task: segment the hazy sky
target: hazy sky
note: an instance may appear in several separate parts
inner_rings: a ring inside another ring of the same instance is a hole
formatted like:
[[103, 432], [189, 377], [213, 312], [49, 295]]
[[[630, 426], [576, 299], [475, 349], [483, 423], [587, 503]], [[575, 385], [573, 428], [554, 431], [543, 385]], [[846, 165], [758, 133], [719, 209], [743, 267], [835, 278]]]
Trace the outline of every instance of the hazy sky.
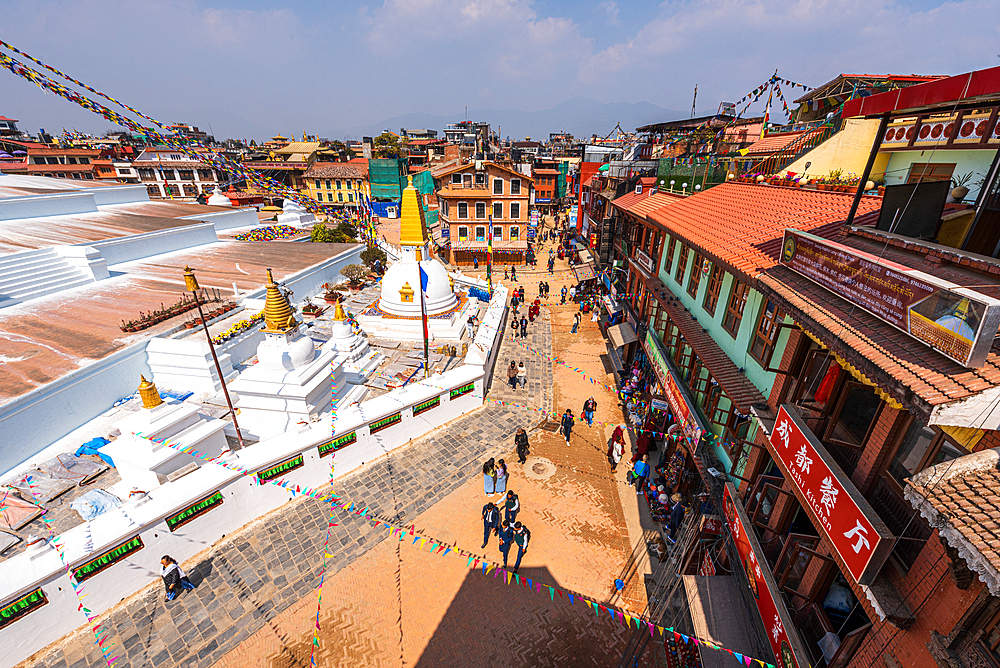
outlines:
[[[650, 102], [670, 109], [689, 110], [693, 86], [699, 85], [699, 109], [715, 108], [719, 100], [737, 99], [777, 69], [782, 77], [816, 86], [843, 72], [956, 73], [1000, 65], [1000, 14], [995, 0], [889, 2], [874, 0], [760, 2], [749, 0], [709, 0], [657, 3], [626, 0], [380, 0], [371, 2], [260, 0], [2, 0], [0, 38], [164, 122], [190, 122], [219, 135], [262, 139], [278, 132], [336, 137], [361, 126], [409, 112], [461, 113], [464, 107], [536, 111], [579, 95], [607, 102]], [[109, 123], [0, 69], [0, 114], [19, 119], [26, 130], [58, 132], [62, 127], [98, 132], [109, 129]]]

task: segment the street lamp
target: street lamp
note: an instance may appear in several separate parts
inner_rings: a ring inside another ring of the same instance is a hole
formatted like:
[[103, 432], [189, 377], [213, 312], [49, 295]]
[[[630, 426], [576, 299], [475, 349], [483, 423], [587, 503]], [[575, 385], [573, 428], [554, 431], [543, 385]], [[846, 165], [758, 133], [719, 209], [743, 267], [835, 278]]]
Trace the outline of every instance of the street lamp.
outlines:
[[192, 293], [208, 342], [222, 388], [226, 400], [241, 450], [244, 444], [241, 433], [225, 380], [214, 346], [200, 302], [198, 291], [200, 287], [194, 274], [194, 270], [186, 265], [184, 271], [185, 288]]

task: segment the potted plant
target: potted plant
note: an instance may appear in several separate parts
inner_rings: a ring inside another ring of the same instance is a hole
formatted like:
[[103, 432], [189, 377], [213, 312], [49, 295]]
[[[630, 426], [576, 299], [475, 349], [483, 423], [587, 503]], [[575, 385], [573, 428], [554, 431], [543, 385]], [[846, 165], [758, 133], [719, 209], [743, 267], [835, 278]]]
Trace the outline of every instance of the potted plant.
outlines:
[[964, 174], [956, 175], [951, 178], [951, 182], [954, 187], [950, 192], [953, 202], [960, 202], [968, 195], [969, 191], [968, 185], [972, 180], [974, 176], [975, 172], [969, 172]]

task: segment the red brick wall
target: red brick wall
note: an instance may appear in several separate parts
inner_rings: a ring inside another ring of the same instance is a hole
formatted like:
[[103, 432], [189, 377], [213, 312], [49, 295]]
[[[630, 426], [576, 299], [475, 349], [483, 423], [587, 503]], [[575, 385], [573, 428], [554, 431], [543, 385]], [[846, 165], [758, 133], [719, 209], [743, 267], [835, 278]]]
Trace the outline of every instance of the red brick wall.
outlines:
[[909, 421], [909, 414], [906, 410], [892, 408], [884, 402], [863, 450], [857, 466], [851, 477], [856, 486], [865, 495], [883, 468], [887, 458], [894, 454], [894, 448], [898, 437]]
[[[872, 617], [872, 629], [849, 665], [853, 668], [867, 668], [872, 665], [881, 666], [883, 654], [891, 653], [901, 666], [937, 666], [926, 647], [932, 631], [947, 636], [979, 595], [983, 585], [977, 578], [967, 590], [958, 589], [948, 573], [950, 563], [935, 531], [902, 582], [892, 577], [899, 592], [916, 616], [916, 621], [910, 629], [903, 632], [891, 624]], [[886, 566], [890, 572], [895, 572], [891, 566]]]

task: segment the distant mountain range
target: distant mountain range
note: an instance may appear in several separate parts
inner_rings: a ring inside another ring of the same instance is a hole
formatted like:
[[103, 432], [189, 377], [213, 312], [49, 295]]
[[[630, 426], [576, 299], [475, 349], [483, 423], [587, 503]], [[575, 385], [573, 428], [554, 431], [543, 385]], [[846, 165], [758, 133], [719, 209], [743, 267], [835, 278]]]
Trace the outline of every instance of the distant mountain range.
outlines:
[[[532, 112], [510, 109], [469, 109], [467, 117], [472, 120], [488, 122], [494, 132], [499, 130], [503, 139], [509, 136], [512, 140], [522, 140], [526, 137], [543, 141], [547, 140], [549, 133], [566, 131], [578, 138], [589, 138], [592, 134], [603, 135], [609, 134], [619, 122], [626, 132], [646, 124], [686, 118], [688, 114], [663, 108], [647, 102], [625, 103], [627, 102], [605, 103], [587, 97], [575, 97], [551, 108]], [[452, 115], [435, 115], [423, 113], [410, 113], [387, 119], [376, 124], [352, 128], [343, 134], [350, 137], [374, 136], [387, 129], [398, 133], [400, 128], [415, 129], [436, 129], [440, 138], [443, 126], [465, 119], [464, 112]]]

